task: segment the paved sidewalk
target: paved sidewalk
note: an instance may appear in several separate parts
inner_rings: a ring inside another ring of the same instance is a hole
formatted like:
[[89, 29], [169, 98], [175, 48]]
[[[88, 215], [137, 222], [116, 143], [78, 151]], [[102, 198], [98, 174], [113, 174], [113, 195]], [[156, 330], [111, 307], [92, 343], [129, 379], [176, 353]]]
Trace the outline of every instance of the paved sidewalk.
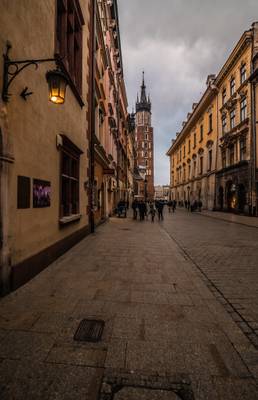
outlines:
[[204, 211], [197, 213], [204, 216], [221, 220], [228, 222], [230, 222], [247, 226], [251, 227], [258, 228], [258, 217], [252, 217], [223, 212], [202, 210]]
[[[258, 400], [258, 353], [246, 337], [206, 286], [194, 265], [185, 256], [164, 229], [162, 223], [136, 222], [129, 219], [111, 219], [109, 223], [98, 228], [97, 233], [86, 238], [25, 286], [0, 301], [0, 400], [71, 400], [139, 400], [143, 399], [164, 400], [232, 400]], [[81, 320], [86, 318], [104, 320], [105, 324], [102, 340], [97, 343], [75, 342], [73, 337]]]

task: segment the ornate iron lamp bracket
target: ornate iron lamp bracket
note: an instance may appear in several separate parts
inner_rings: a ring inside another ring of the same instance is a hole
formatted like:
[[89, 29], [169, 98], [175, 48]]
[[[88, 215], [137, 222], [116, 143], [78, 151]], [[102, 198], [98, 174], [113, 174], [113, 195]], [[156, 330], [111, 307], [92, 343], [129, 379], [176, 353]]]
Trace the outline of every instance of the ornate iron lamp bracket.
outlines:
[[[7, 42], [6, 47], [6, 51], [3, 56], [4, 60], [3, 77], [3, 81], [2, 98], [4, 102], [8, 102], [11, 95], [9, 92], [9, 88], [11, 84], [17, 76], [22, 71], [29, 66], [34, 65], [37, 70], [38, 64], [46, 62], [51, 62], [55, 61], [58, 65], [58, 58], [41, 59], [31, 60], [20, 60], [14, 61], [9, 58], [9, 52], [12, 47], [10, 42]], [[26, 100], [26, 96], [31, 95], [33, 92], [27, 92], [28, 87], [21, 92], [21, 96]]]

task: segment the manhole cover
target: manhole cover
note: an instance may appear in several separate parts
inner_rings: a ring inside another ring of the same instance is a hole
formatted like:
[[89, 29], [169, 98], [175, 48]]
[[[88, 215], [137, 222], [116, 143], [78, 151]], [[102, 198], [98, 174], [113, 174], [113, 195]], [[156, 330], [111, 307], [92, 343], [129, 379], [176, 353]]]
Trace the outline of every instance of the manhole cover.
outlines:
[[101, 339], [105, 324], [105, 322], [101, 320], [93, 320], [83, 319], [80, 323], [74, 336], [74, 340], [78, 341], [93, 342], [97, 342], [101, 340]]

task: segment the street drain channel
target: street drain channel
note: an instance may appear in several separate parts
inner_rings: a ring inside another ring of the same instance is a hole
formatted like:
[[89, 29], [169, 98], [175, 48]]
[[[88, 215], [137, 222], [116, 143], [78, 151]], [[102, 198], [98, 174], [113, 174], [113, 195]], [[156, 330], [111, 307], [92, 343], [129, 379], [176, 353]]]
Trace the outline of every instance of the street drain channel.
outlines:
[[185, 376], [171, 376], [163, 377], [155, 375], [156, 376], [149, 376], [145, 374], [133, 372], [129, 373], [127, 372], [116, 375], [114, 369], [112, 374], [106, 375], [103, 379], [100, 393], [99, 400], [194, 400], [194, 396], [189, 378]]
[[101, 340], [105, 324], [105, 322], [101, 320], [95, 320], [83, 319], [80, 323], [74, 335], [74, 340], [76, 341], [89, 342], [97, 342]]

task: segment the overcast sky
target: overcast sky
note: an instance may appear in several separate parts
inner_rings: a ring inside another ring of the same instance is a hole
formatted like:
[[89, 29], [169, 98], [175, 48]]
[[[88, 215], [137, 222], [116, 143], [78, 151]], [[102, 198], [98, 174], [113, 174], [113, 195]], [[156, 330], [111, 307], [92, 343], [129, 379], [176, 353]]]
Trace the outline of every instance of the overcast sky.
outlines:
[[169, 184], [169, 167], [168, 158], [165, 154], [170, 146], [171, 140], [181, 128], [183, 120], [191, 109], [193, 102], [198, 102], [205, 89], [207, 75], [213, 73], [217, 74], [223, 64], [243, 32], [251, 27], [252, 22], [258, 20], [258, 0], [118, 0], [124, 71], [130, 112], [135, 103], [136, 95], [140, 90], [142, 69], [145, 71], [145, 82], [152, 99], [152, 107], [154, 134], [155, 158], [155, 184]]

